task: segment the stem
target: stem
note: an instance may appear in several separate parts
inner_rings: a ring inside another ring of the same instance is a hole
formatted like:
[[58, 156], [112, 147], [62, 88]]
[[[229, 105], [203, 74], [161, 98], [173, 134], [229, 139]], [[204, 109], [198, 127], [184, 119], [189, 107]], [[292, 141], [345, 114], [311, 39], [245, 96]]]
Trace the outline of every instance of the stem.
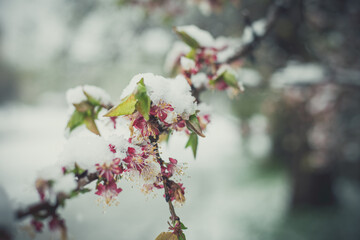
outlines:
[[[174, 207], [170, 198], [169, 191], [168, 177], [164, 176], [162, 176], [164, 188], [165, 195], [165, 199], [169, 206], [169, 210], [171, 215], [171, 219], [173, 223], [180, 220], [175, 211]], [[164, 160], [161, 157], [159, 152], [158, 141], [159, 137], [157, 135], [155, 138], [151, 137], [150, 138], [151, 143], [153, 144], [155, 148], [155, 150], [154, 148], [157, 160], [161, 168], [164, 164]]]

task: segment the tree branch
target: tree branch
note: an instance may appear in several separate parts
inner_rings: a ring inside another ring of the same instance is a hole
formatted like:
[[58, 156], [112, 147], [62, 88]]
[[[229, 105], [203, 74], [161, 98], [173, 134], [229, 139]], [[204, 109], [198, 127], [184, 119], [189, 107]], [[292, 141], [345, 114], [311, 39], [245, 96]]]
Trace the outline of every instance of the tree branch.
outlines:
[[[55, 214], [57, 209], [61, 204], [59, 203], [63, 200], [71, 198], [70, 197], [61, 193], [61, 192], [57, 194], [55, 204], [52, 204], [49, 200], [34, 204], [30, 205], [28, 208], [24, 209], [20, 209], [15, 212], [15, 217], [18, 221], [28, 216], [33, 215], [33, 216], [46, 217]], [[77, 185], [77, 186], [73, 191], [79, 192], [83, 187], [92, 182], [98, 179], [98, 177], [97, 173], [87, 173], [82, 176], [78, 176]]]
[[269, 33], [272, 29], [275, 24], [275, 23], [279, 16], [281, 11], [285, 6], [284, 5], [284, 1], [275, 1], [273, 5], [269, 8], [266, 19], [265, 31], [262, 35], [258, 35], [253, 28], [251, 21], [247, 13], [245, 12], [244, 11], [245, 18], [245, 22], [252, 30], [253, 36], [253, 40], [246, 44], [242, 46], [242, 48], [236, 53], [233, 56], [226, 60], [226, 63], [231, 63], [240, 59], [246, 57], [252, 53], [261, 42]]

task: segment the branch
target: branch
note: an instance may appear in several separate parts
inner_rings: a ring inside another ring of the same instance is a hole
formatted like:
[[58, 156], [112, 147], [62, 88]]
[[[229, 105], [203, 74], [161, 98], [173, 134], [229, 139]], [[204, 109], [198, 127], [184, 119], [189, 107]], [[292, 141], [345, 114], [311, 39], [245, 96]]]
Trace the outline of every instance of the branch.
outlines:
[[251, 54], [261, 42], [269, 33], [272, 29], [275, 24], [275, 23], [279, 16], [281, 11], [284, 7], [284, 1], [276, 1], [269, 9], [267, 14], [266, 21], [265, 30], [263, 34], [261, 35], [256, 34], [255, 30], [254, 30], [247, 12], [244, 12], [245, 22], [252, 30], [253, 36], [253, 40], [246, 44], [242, 46], [242, 48], [234, 55], [228, 59], [227, 58], [226, 63], [231, 63], [247, 56]]
[[[71, 198], [67, 195], [62, 194], [61, 192], [57, 194], [55, 204], [52, 204], [49, 200], [34, 204], [30, 205], [28, 208], [24, 209], [17, 210], [15, 213], [15, 217], [18, 221], [30, 215], [42, 217], [47, 217], [55, 214], [57, 209], [61, 204], [61, 201]], [[97, 173], [89, 173], [85, 172], [82, 176], [78, 176], [77, 185], [77, 187], [72, 191], [78, 192], [85, 186], [90, 183], [98, 179], [98, 177]]]

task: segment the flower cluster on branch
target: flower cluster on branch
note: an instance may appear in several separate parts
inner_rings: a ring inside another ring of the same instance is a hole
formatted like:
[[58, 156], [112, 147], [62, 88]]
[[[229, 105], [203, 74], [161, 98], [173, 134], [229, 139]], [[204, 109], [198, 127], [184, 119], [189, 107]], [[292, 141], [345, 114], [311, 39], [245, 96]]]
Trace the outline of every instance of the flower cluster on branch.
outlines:
[[[169, 232], [161, 233], [156, 239], [186, 239], [183, 230], [187, 229], [175, 212], [173, 202], [185, 203], [185, 186], [175, 177], [184, 174], [183, 165], [173, 158], [163, 159], [160, 154], [159, 143], [164, 139], [168, 139], [174, 133], [185, 134], [188, 138], [185, 148], [190, 147], [195, 158], [197, 153], [198, 137], [205, 137], [204, 133], [211, 119], [207, 106], [200, 101], [200, 93], [208, 89], [226, 91], [233, 95], [244, 90], [235, 70], [242, 64], [234, 63], [235, 56], [242, 57], [232, 41], [222, 37], [215, 39], [207, 32], [194, 26], [182, 26], [173, 29], [184, 43], [175, 45], [170, 54], [170, 69], [176, 77], [167, 78], [150, 73], [140, 74], [133, 77], [129, 84], [123, 91], [117, 104], [112, 104], [109, 96], [104, 90], [94, 86], [85, 85], [68, 90], [67, 97], [70, 118], [66, 128], [67, 143], [54, 172], [48, 173], [48, 177], [41, 177], [35, 182], [39, 197], [39, 202], [16, 212], [16, 218], [21, 219], [30, 216], [33, 229], [38, 232], [42, 231], [46, 222], [50, 230], [61, 231], [62, 239], [67, 239], [65, 221], [57, 211], [59, 207], [64, 207], [67, 200], [91, 191], [87, 186], [90, 182], [96, 182], [94, 192], [107, 205], [117, 204], [117, 197], [122, 191], [121, 184], [123, 180], [136, 181], [142, 192], [147, 193], [159, 190], [164, 191], [163, 195], [169, 206], [170, 215]], [[245, 49], [252, 42], [248, 41], [239, 45]], [[251, 40], [258, 41], [259, 37], [254, 36]]]

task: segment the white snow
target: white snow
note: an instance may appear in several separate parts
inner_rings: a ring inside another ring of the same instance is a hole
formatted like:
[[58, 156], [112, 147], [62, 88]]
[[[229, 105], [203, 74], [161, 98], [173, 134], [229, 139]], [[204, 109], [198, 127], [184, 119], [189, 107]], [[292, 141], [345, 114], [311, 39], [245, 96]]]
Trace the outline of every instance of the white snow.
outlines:
[[171, 44], [170, 31], [165, 31], [164, 29], [160, 28], [151, 28], [147, 30], [140, 36], [141, 43], [141, 47], [144, 51], [150, 55], [162, 55], [166, 53], [169, 48]]
[[192, 49], [189, 46], [184, 43], [180, 41], [176, 41], [173, 45], [171, 49], [169, 50], [165, 60], [164, 68], [165, 72], [169, 73], [172, 71], [180, 57], [180, 56], [185, 55]]
[[82, 168], [91, 171], [95, 171], [95, 163], [101, 163], [106, 161], [110, 161], [114, 158], [114, 154], [110, 150], [107, 142], [103, 138], [92, 133], [83, 132], [83, 134], [77, 134], [76, 136], [72, 136], [65, 145], [63, 151], [60, 155], [60, 161], [63, 166], [73, 168], [75, 162]]
[[257, 36], [261, 36], [265, 33], [266, 21], [265, 19], [260, 19], [254, 22], [253, 23], [251, 27], [246, 27], [244, 30], [242, 37], [242, 43], [245, 44], [246, 44], [252, 41], [254, 37], [253, 34], [254, 31]]
[[97, 100], [106, 105], [110, 103], [110, 97], [108, 93], [104, 90], [98, 87], [90, 85], [86, 85], [82, 86], [78, 86], [74, 88], [69, 89], [66, 93], [66, 97], [68, 105], [77, 104], [87, 100], [87, 98], [84, 93], [84, 91]]
[[77, 187], [77, 184], [73, 174], [68, 174], [56, 180], [54, 185], [53, 188], [54, 192], [57, 193], [61, 192], [68, 193], [69, 193]]
[[121, 95], [121, 99], [131, 94], [135, 89], [138, 82], [142, 79], [144, 79], [144, 83], [147, 89], [147, 93], [154, 104], [157, 104], [161, 101], [171, 104], [175, 112], [180, 115], [185, 119], [186, 119], [195, 112], [196, 108], [195, 98], [191, 94], [191, 89], [185, 78], [179, 74], [176, 78], [165, 78], [161, 76], [150, 73], [145, 73], [143, 74], [139, 74], [133, 77], [128, 86], [126, 87]]
[[38, 177], [45, 180], [56, 180], [61, 178], [62, 177], [63, 177], [62, 167], [60, 163], [61, 162], [56, 162], [56, 163], [43, 168], [39, 171], [38, 172]]
[[239, 78], [243, 83], [246, 86], [256, 87], [257, 86], [260, 84], [262, 78], [260, 74], [256, 71], [252, 69], [248, 68], [240, 68], [238, 72]]
[[227, 72], [235, 76], [235, 78], [238, 78], [238, 74], [230, 65], [224, 64], [222, 65], [221, 65], [219, 69], [217, 71], [217, 75], [219, 76], [225, 72]]
[[183, 70], [188, 71], [194, 68], [195, 68], [195, 64], [194, 60], [187, 58], [183, 56], [182, 56], [180, 60], [181, 65], [183, 69]]
[[195, 88], [200, 88], [202, 86], [206, 86], [208, 82], [208, 78], [206, 74], [202, 72], [200, 72], [196, 74], [191, 76], [191, 80]]
[[311, 84], [318, 83], [324, 80], [324, 76], [325, 74], [323, 69], [320, 65], [312, 63], [303, 64], [294, 62], [290, 63], [284, 68], [278, 71], [273, 74], [270, 81], [272, 87], [277, 88], [281, 88], [287, 86], [299, 84]]
[[214, 39], [210, 33], [206, 31], [201, 29], [194, 25], [189, 25], [185, 26], [182, 26], [176, 27], [176, 30], [180, 32], [184, 32], [187, 34], [199, 43], [200, 46], [205, 47], [213, 47], [214, 45], [215, 40]]

